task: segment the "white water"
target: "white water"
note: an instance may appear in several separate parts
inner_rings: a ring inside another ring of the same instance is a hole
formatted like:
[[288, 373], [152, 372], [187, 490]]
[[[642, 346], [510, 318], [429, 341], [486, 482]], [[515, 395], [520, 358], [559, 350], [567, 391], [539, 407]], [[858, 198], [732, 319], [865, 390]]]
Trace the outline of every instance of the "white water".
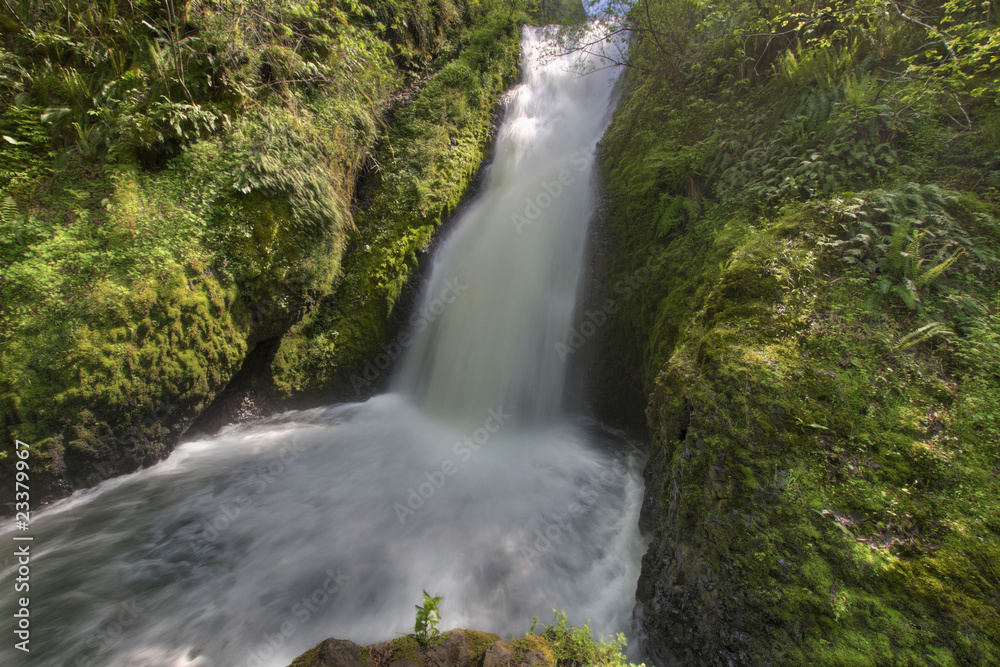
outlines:
[[[426, 411], [454, 420], [480, 416], [487, 408], [504, 405], [522, 422], [553, 418], [562, 402], [566, 361], [555, 353], [556, 344], [565, 342], [574, 312], [588, 222], [593, 212], [592, 154], [607, 124], [613, 78], [606, 71], [583, 76], [571, 66], [576, 59], [564, 58], [536, 67], [541, 52], [548, 43], [539, 32], [527, 31], [523, 43], [525, 55], [523, 82], [509, 93], [507, 119], [497, 137], [495, 161], [488, 172], [484, 194], [473, 203], [439, 253], [419, 311], [430, 323], [418, 336], [400, 374], [400, 386], [417, 397]], [[579, 57], [578, 68], [597, 58]]]
[[[597, 635], [628, 631], [643, 543], [636, 526], [642, 493], [641, 458], [627, 438], [585, 419], [560, 415], [566, 368], [554, 349], [569, 329], [581, 267], [583, 239], [592, 208], [588, 154], [603, 130], [612, 83], [607, 72], [581, 77], [564, 60], [536, 69], [540, 31], [525, 30], [525, 83], [514, 90], [484, 194], [467, 211], [441, 249], [420, 309], [431, 324], [415, 335], [395, 392], [358, 403], [287, 414], [231, 430], [214, 439], [183, 444], [163, 463], [79, 494], [36, 515], [31, 527], [31, 654], [13, 650], [11, 635], [0, 645], [0, 665], [130, 665], [281, 666], [326, 637], [348, 637], [362, 644], [410, 632], [422, 589], [442, 596], [443, 627], [473, 627], [511, 637], [527, 631], [532, 615], [550, 621], [553, 608], [563, 608], [577, 625], [589, 619]], [[0, 572], [4, 582], [13, 582], [17, 563], [8, 558]], [[538, 198], [565, 171], [562, 193]], [[0, 543], [12, 544], [10, 522], [0, 526]], [[10, 620], [14, 597], [5, 593], [1, 612]], [[517, 227], [510, 217], [515, 213], [532, 222]], [[540, 207], [535, 218], [524, 198]]]

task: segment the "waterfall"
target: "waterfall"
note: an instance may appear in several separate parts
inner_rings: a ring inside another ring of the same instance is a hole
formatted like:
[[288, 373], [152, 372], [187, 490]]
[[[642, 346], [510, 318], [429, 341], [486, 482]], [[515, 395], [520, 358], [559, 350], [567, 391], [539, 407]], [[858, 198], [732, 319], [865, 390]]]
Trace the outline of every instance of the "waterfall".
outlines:
[[396, 382], [399, 390], [414, 396], [425, 411], [453, 419], [476, 420], [489, 409], [502, 406], [523, 423], [553, 418], [560, 406], [566, 373], [566, 360], [557, 353], [556, 344], [564, 342], [572, 320], [582, 265], [586, 230], [594, 208], [592, 178], [593, 152], [607, 124], [616, 69], [597, 71], [604, 61], [592, 52], [577, 52], [555, 58], [551, 53], [554, 43], [544, 29], [525, 28], [523, 42], [523, 82], [509, 92], [505, 119], [497, 137], [495, 158], [487, 174], [484, 193], [471, 204], [439, 251], [415, 318], [421, 325]]
[[[524, 31], [524, 83], [512, 90], [485, 187], [443, 243], [413, 320], [412, 339], [393, 391], [367, 401], [285, 413], [228, 428], [214, 438], [184, 443], [158, 465], [99, 484], [32, 515], [31, 652], [29, 660], [8, 641], [0, 645], [0, 664], [39, 667], [70, 665], [148, 667], [280, 667], [331, 635], [365, 644], [410, 633], [422, 591], [441, 596], [442, 629], [471, 627], [508, 637], [524, 635], [534, 616], [550, 621], [552, 609], [565, 609], [571, 622], [607, 636], [629, 631], [644, 541], [637, 528], [643, 490], [641, 450], [623, 434], [583, 417], [559, 413], [566, 369], [556, 347], [567, 339], [580, 277], [586, 226], [592, 213], [591, 153], [605, 126], [614, 72], [581, 75], [595, 56], [574, 54], [543, 63], [544, 52], [554, 43], [543, 29]], [[13, 581], [19, 564], [12, 558], [0, 563], [0, 579]], [[0, 522], [0, 541], [11, 545], [16, 526]], [[3, 596], [0, 614], [14, 614], [14, 596]]]

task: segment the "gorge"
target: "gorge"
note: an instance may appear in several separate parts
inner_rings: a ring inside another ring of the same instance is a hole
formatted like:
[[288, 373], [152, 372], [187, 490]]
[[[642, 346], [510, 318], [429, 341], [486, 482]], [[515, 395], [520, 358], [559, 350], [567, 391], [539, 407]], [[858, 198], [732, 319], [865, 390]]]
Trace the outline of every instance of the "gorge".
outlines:
[[[0, 12], [0, 469], [2, 580], [12, 588], [30, 574], [30, 605], [5, 594], [4, 615], [30, 608], [31, 652], [0, 644], [4, 665], [168, 665], [321, 665], [342, 648], [370, 664], [440, 662], [444, 646], [473, 642], [472, 663], [576, 665], [991, 665], [1000, 662], [1000, 224], [1000, 39], [994, 2], [706, 3], [666, 0], [594, 3], [590, 24], [575, 1], [451, 0], [41, 3], [9, 0]], [[412, 622], [423, 592], [442, 597], [440, 628], [474, 628], [422, 646]], [[628, 659], [589, 637], [628, 635]], [[17, 562], [14, 537], [31, 536], [31, 566]], [[581, 630], [544, 626], [555, 607]]]

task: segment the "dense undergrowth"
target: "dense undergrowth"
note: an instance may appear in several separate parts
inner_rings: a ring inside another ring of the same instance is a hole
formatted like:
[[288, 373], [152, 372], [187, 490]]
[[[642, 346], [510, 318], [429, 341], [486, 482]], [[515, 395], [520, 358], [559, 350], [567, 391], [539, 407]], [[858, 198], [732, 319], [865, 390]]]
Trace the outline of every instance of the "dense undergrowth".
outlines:
[[609, 251], [605, 298], [622, 309], [602, 330], [599, 379], [606, 413], [621, 415], [649, 400], [646, 415], [654, 437], [642, 523], [655, 539], [645, 559], [638, 594], [653, 655], [675, 657], [685, 664], [984, 665], [1000, 662], [1000, 275], [1000, 205], [1000, 43], [995, 2], [837, 2], [820, 9], [799, 3], [706, 5], [670, 0], [639, 0], [630, 14], [633, 43], [621, 104], [603, 145], [608, 210], [604, 230]]
[[[527, 3], [474, 0], [434, 2], [261, 0], [253, 3], [159, 2], [11, 2], [0, 13], [0, 265], [0, 428], [5, 466], [15, 438], [30, 443], [37, 459], [33, 503], [157, 461], [237, 371], [249, 350], [263, 340], [280, 336], [327, 296], [326, 305], [378, 291], [378, 311], [337, 340], [352, 353], [364, 349], [409, 273], [414, 250], [425, 244], [435, 222], [455, 205], [483, 153], [493, 106], [517, 66], [518, 24], [529, 17]], [[296, 333], [279, 357], [278, 387], [296, 389], [289, 373], [326, 368], [329, 338], [312, 339]], [[356, 201], [356, 183], [374, 174], [368, 202]], [[340, 266], [347, 245], [353, 246], [349, 267]], [[328, 299], [341, 282], [340, 297]]]
[[[597, 376], [607, 416], [645, 413], [654, 436], [642, 524], [654, 536], [638, 591], [651, 652], [696, 664], [882, 664], [983, 665], [1000, 663], [1000, 250], [1000, 42], [996, 3], [964, 0], [901, 3], [876, 0], [814, 4], [637, 0], [628, 14], [632, 43], [621, 103], [603, 146], [606, 195], [607, 289], [599, 297], [617, 311], [602, 328]], [[15, 437], [33, 447], [33, 503], [155, 461], [227, 382], [256, 343], [283, 335], [268, 379], [281, 394], [352, 385], [348, 376], [378, 353], [419, 252], [468, 186], [486, 150], [496, 99], [515, 74], [522, 5], [494, 0], [419, 1], [101, 2], [6, 0], [0, 19], [0, 466], [7, 469]]]

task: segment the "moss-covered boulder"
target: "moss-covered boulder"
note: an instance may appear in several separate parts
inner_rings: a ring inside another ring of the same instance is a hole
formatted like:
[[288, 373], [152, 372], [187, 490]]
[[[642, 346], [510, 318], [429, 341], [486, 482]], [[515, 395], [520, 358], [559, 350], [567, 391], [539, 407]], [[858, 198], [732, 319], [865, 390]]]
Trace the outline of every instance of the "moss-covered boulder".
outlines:
[[600, 665], [604, 667], [644, 667], [627, 662], [621, 653], [625, 641], [621, 636], [610, 642], [594, 641], [589, 627], [577, 628], [566, 624], [565, 616], [557, 613], [555, 624], [549, 625], [538, 634], [530, 632], [520, 639], [504, 640], [495, 634], [466, 629], [456, 629], [442, 633], [422, 643], [410, 635], [361, 647], [348, 640], [328, 639], [298, 657], [289, 667], [377, 667], [391, 665], [398, 667], [555, 667], [559, 665]]
[[839, 268], [816, 242], [837, 218], [800, 208], [739, 247], [656, 378], [647, 414], [653, 435], [642, 524], [656, 536], [644, 564], [638, 595], [646, 621], [657, 630], [653, 648], [691, 664], [759, 663], [806, 664], [991, 664], [999, 658], [1000, 583], [993, 574], [1000, 558], [997, 530], [1000, 513], [988, 499], [998, 497], [995, 445], [975, 421], [997, 415], [976, 412], [984, 398], [977, 371], [960, 360], [966, 353], [994, 365], [995, 352], [978, 349], [979, 336], [996, 336], [995, 320], [968, 340], [952, 339], [947, 350], [929, 339], [918, 345], [911, 333], [920, 323], [895, 308], [875, 318], [865, 309], [865, 276]]
[[[669, 1], [652, 1], [631, 16], [639, 25], [618, 111], [602, 145], [606, 207], [600, 232], [601, 284], [588, 306], [611, 314], [586, 352], [596, 357], [595, 402], [604, 415], [648, 428], [651, 440], [641, 527], [652, 536], [636, 594], [649, 652], [656, 661], [695, 665], [989, 665], [1000, 662], [1000, 359], [1000, 260], [1000, 216], [994, 183], [998, 177], [994, 108], [975, 89], [915, 67], [920, 77], [880, 79], [888, 95], [855, 87], [879, 68], [905, 67], [924, 33], [894, 16], [854, 22], [853, 5], [835, 2], [832, 11], [852, 26], [843, 32], [794, 34], [785, 41], [758, 37], [783, 21], [746, 7], [753, 21], [726, 23]], [[657, 36], [681, 24], [696, 26], [681, 51], [667, 50]], [[946, 100], [968, 112], [968, 135], [955, 136]], [[938, 101], [917, 111], [898, 102], [919, 88]], [[984, 76], [996, 77], [996, 66], [983, 62]], [[893, 39], [865, 41], [877, 32]]]
[[[394, 664], [398, 667], [408, 667], [416, 665], [437, 665], [441, 667], [469, 667], [482, 664], [484, 657], [500, 639], [498, 635], [472, 630], [457, 629], [443, 633], [426, 645], [422, 645], [409, 636], [361, 647], [348, 640], [328, 639], [296, 659], [290, 667], [369, 667]], [[509, 662], [499, 664], [513, 664]]]

